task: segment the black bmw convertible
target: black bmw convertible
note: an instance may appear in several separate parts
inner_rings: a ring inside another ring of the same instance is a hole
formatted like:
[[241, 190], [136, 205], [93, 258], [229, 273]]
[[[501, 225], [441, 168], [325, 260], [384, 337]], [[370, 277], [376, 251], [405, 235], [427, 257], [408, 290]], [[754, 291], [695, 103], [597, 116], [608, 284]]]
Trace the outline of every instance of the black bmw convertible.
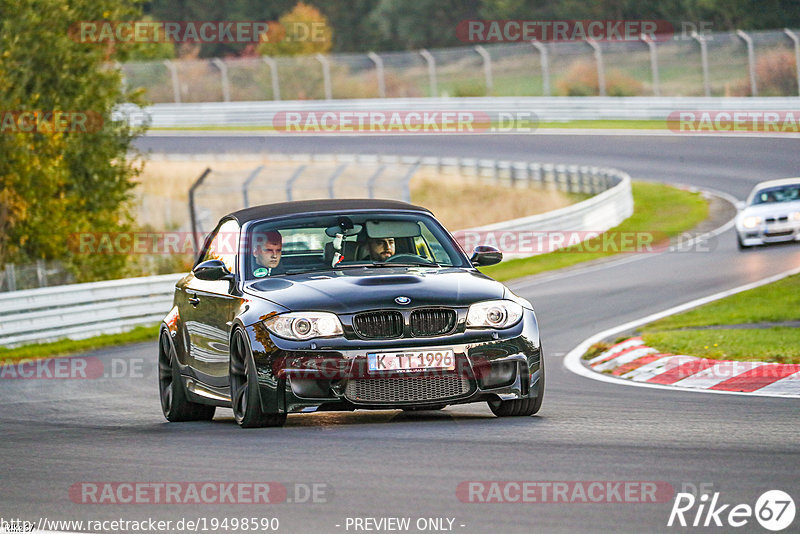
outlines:
[[217, 406], [232, 408], [236, 422], [243, 427], [281, 426], [288, 414], [330, 410], [381, 409], [432, 410], [455, 404], [485, 401], [496, 416], [529, 416], [539, 411], [544, 391], [544, 366], [537, 321], [531, 304], [475, 268], [501, 261], [500, 251], [481, 245], [469, 256], [428, 210], [399, 201], [354, 199], [282, 202], [245, 209], [226, 215], [207, 237], [192, 271], [177, 283], [173, 306], [161, 326], [159, 348], [159, 385], [162, 410], [168, 421], [211, 420]]

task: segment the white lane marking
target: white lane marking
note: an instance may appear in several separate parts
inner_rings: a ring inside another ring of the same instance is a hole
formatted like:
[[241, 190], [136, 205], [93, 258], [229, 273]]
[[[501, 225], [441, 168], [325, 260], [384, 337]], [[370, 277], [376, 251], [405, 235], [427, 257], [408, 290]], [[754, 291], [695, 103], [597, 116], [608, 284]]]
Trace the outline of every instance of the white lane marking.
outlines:
[[800, 372], [797, 372], [762, 388], [758, 391], [783, 394], [781, 395], [786, 397], [786, 394], [795, 394], [800, 397]]
[[694, 300], [629, 322], [600, 332], [584, 340], [569, 352], [563, 360], [566, 368], [573, 373], [590, 379], [622, 385], [679, 391], [737, 395], [761, 396], [783, 398], [800, 398], [800, 393], [782, 394], [760, 390], [753, 392], [736, 392], [717, 390], [706, 390], [690, 388], [677, 388], [671, 385], [654, 384], [628, 380], [595, 372], [582, 364], [581, 357], [588, 349], [593, 344], [620, 333], [674, 314], [684, 311], [751, 289], [759, 287], [779, 280], [800, 273], [799, 267], [766, 278], [761, 280]]

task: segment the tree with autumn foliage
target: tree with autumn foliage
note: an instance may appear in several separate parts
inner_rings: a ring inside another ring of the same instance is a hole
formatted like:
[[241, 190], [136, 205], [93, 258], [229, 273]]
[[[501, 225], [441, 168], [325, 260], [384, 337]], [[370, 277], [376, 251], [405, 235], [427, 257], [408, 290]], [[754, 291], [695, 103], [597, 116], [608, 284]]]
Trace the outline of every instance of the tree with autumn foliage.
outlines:
[[[95, 255], [83, 253], [70, 245], [81, 232], [113, 232], [127, 229], [129, 222], [126, 209], [137, 172], [136, 165], [128, 157], [132, 139], [139, 133], [122, 122], [110, 120], [112, 107], [123, 102], [137, 101], [136, 95], [126, 94], [114, 62], [128, 60], [129, 50], [120, 45], [80, 42], [71, 30], [79, 21], [132, 20], [141, 15], [137, 0], [0, 0], [0, 113], [4, 113], [0, 134], [0, 265], [7, 263], [25, 264], [38, 260], [60, 260], [80, 281], [114, 277], [124, 273], [127, 257], [116, 255]], [[22, 132], [14, 119], [22, 114], [59, 112], [88, 115], [95, 118], [91, 126], [48, 130], [44, 127]]]
[[280, 17], [277, 25], [270, 25], [270, 29], [262, 38], [262, 42], [258, 48], [258, 54], [272, 56], [289, 56], [308, 55], [329, 52], [333, 45], [333, 32], [326, 17], [316, 7], [299, 2], [293, 9]]

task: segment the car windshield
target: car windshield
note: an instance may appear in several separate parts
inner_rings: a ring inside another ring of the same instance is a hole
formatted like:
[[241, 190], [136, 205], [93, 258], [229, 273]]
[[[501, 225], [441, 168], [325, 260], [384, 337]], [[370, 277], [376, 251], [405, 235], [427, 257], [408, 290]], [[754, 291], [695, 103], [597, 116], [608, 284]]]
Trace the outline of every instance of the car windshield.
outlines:
[[448, 267], [470, 267], [471, 263], [448, 233], [433, 217], [420, 213], [406, 214], [366, 212], [350, 212], [343, 214], [330, 214], [269, 220], [252, 224], [242, 245], [245, 256], [246, 279], [256, 279], [268, 276], [287, 275], [335, 269], [348, 269], [401, 266]]
[[800, 183], [798, 184], [793, 184], [766, 188], [758, 191], [754, 196], [751, 205], [765, 204], [770, 203], [800, 201]]

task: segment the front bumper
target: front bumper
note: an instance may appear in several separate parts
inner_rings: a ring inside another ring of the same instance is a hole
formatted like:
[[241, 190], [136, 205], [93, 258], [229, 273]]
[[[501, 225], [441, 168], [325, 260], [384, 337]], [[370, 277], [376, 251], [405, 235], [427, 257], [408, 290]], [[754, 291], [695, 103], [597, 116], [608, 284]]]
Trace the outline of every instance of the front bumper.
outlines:
[[800, 223], [790, 222], [785, 223], [773, 224], [762, 223], [758, 227], [752, 228], [747, 228], [737, 225], [737, 231], [739, 239], [743, 246], [752, 246], [793, 241], [800, 241]]
[[[273, 337], [260, 323], [247, 328], [257, 369], [263, 410], [268, 413], [291, 413], [324, 410], [383, 409], [409, 407], [419, 408], [484, 401], [537, 397], [542, 356], [537, 325], [534, 313], [526, 309], [520, 324], [503, 331], [471, 330], [454, 335], [431, 338], [408, 338], [378, 341], [367, 341], [339, 338], [306, 342], [293, 342]], [[455, 355], [455, 369], [405, 372], [370, 372], [367, 367], [367, 353], [423, 349], [452, 349]]]

